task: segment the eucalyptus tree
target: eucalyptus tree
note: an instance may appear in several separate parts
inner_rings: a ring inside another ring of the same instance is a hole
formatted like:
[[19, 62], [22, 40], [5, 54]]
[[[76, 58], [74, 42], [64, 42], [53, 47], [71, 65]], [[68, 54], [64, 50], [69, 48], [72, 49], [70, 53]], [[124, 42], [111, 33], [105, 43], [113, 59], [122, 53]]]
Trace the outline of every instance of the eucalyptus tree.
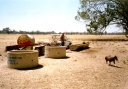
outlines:
[[128, 0], [80, 0], [80, 6], [77, 12], [77, 16], [75, 16], [76, 21], [77, 20], [81, 20], [81, 19], [88, 23], [86, 24], [87, 30], [90, 33], [95, 33], [95, 34], [104, 32], [106, 30], [107, 26], [117, 24], [115, 25], [120, 26], [124, 29], [122, 29], [125, 33], [126, 37], [128, 37]]
[[2, 32], [3, 31], [5, 33], [10, 34], [11, 29], [9, 27], [3, 28]]

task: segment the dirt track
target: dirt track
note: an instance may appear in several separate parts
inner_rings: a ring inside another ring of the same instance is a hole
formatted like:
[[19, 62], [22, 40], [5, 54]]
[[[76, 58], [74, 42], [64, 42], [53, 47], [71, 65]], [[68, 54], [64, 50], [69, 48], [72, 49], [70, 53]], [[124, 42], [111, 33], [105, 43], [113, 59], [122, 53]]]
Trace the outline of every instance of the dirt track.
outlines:
[[[0, 45], [1, 43], [0, 52], [1, 56], [0, 57], [0, 64], [1, 62], [0, 69], [0, 89], [128, 89], [128, 41], [89, 41], [90, 43], [90, 48], [85, 50], [79, 51], [74, 51], [66, 50], [66, 55], [67, 57], [63, 59], [56, 59], [46, 58], [43, 56], [39, 57], [39, 66], [35, 68], [23, 70], [12, 69], [8, 68], [6, 63], [7, 61], [6, 52], [4, 52], [5, 45], [6, 46], [12, 44], [16, 44], [16, 40], [19, 35], [0, 35]], [[106, 63], [104, 57], [107, 55], [117, 55], [117, 56], [119, 60], [116, 64], [118, 66], [108, 66]], [[72, 35], [68, 37], [71, 38], [74, 43], [79, 43], [83, 41], [87, 41], [87, 37], [89, 36], [75, 36], [73, 37]], [[42, 40], [43, 39], [45, 40], [49, 38], [49, 35], [45, 36], [39, 35], [34, 35], [35, 39], [37, 39], [36, 41]], [[110, 39], [114, 38], [112, 37], [119, 38], [123, 37], [121, 36], [113, 36], [109, 36]], [[95, 39], [97, 38], [95, 36], [89, 39]], [[106, 35], [106, 39], [108, 39], [107, 36]], [[103, 39], [105, 39], [104, 36]]]

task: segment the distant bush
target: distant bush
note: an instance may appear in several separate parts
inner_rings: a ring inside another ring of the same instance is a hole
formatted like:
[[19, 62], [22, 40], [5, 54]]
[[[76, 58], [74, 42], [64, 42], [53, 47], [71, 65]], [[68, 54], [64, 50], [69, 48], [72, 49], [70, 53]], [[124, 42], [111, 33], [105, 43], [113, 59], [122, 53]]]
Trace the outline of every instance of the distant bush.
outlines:
[[[8, 27], [4, 28], [2, 29], [4, 30], [0, 30], [0, 34], [58, 34], [55, 32], [53, 31], [49, 31], [45, 32], [37, 30], [38, 31], [21, 31], [23, 30], [18, 31], [13, 29], [13, 30]], [[90, 33], [86, 32], [65, 32], [66, 34], [73, 35], [90, 35]], [[124, 35], [125, 33], [120, 32], [116, 33], [118, 32], [114, 33], [116, 32], [110, 33], [105, 32], [103, 33], [96, 34], [98, 35], [102, 34], [103, 35]], [[61, 32], [58, 33], [59, 34], [61, 34]], [[92, 33], [91, 35], [93, 35]], [[95, 35], [95, 34], [94, 33], [94, 35]]]

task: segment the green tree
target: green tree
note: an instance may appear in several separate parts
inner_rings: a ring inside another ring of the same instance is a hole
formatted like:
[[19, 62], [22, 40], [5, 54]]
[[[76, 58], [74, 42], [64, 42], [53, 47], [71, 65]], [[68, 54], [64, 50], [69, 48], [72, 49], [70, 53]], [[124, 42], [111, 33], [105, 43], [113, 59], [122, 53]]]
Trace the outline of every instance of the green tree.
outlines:
[[87, 30], [89, 33], [95, 33], [95, 34], [104, 32], [105, 31], [107, 26], [115, 24], [122, 27], [124, 32], [125, 32], [126, 37], [128, 37], [128, 0], [80, 0], [80, 6], [77, 12], [77, 16], [74, 18], [77, 20], [81, 20], [81, 19], [85, 21], [85, 22], [89, 22], [90, 23], [86, 24]]
[[4, 28], [3, 27], [3, 32], [7, 33], [8, 35], [10, 33], [11, 29], [8, 27]]

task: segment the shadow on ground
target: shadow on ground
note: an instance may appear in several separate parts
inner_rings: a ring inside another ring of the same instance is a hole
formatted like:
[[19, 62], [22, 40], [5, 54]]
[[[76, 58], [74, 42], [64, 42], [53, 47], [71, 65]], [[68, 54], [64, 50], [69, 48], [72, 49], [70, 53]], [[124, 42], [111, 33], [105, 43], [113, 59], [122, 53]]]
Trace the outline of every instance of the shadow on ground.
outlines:
[[67, 57], [57, 58], [50, 58], [53, 59], [67, 59], [71, 57], [65, 56]]
[[85, 50], [90, 49], [90, 47], [85, 47], [87, 48], [80, 48], [75, 51], [78, 52]]
[[116, 66], [114, 65], [110, 65], [111, 67], [120, 68], [124, 68], [122, 67]]
[[38, 69], [43, 68], [43, 65], [40, 65], [39, 63], [39, 65], [35, 67], [22, 69], [17, 69], [20, 70], [34, 70]]

